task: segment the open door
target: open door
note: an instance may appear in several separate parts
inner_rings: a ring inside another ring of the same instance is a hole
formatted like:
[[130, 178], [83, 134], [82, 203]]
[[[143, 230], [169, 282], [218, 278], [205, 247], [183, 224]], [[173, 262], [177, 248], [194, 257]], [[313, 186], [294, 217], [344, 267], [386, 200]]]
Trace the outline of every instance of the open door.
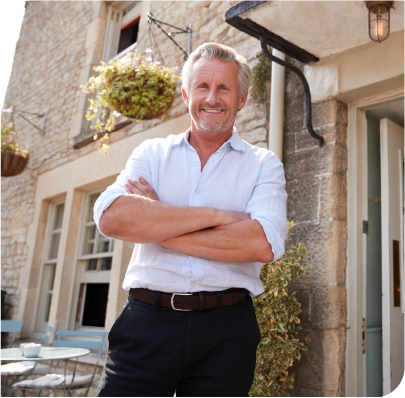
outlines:
[[387, 395], [398, 387], [404, 375], [404, 315], [402, 310], [404, 306], [401, 291], [404, 246], [403, 241], [403, 166], [404, 144], [404, 129], [386, 118], [380, 120], [381, 176], [381, 226], [382, 260], [382, 334], [383, 356], [383, 394]]

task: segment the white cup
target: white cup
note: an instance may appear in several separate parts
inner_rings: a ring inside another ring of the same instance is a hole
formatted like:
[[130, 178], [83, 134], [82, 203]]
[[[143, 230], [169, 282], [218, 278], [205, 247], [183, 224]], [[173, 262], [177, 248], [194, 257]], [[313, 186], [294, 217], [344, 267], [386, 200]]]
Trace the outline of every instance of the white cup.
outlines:
[[29, 344], [24, 347], [24, 356], [28, 358], [38, 357], [39, 354], [41, 350], [42, 345], [40, 344]]
[[31, 345], [36, 343], [32, 343], [32, 342], [30, 343], [21, 343], [20, 345], [21, 355], [24, 355], [24, 349], [26, 345]]

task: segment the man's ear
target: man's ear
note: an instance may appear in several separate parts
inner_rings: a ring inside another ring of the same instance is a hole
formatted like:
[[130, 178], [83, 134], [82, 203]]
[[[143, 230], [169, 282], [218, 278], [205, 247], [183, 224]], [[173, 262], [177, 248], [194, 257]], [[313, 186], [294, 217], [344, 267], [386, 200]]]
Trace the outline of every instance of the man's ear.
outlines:
[[247, 100], [248, 94], [248, 90], [246, 90], [242, 96], [241, 98], [240, 96], [238, 107], [238, 111], [240, 111], [245, 105]]
[[182, 88], [182, 93], [183, 99], [185, 103], [186, 106], [189, 107], [189, 100], [185, 89], [183, 85]]

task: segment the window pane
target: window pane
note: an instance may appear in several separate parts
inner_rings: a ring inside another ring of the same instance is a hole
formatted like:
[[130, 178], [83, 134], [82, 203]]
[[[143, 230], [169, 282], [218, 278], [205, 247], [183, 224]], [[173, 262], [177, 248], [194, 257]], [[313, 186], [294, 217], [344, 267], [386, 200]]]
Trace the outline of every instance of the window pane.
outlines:
[[108, 298], [109, 283], [105, 283], [103, 284], [87, 284], [85, 301], [83, 313], [82, 326], [105, 327], [105, 321]]
[[[98, 253], [102, 253], [110, 251], [109, 250], [109, 240], [101, 240], [99, 242], [99, 248]], [[101, 239], [101, 237], [99, 238]]]
[[111, 270], [112, 260], [112, 258], [110, 257], [106, 258], [103, 258], [101, 264], [101, 270]]
[[88, 265], [87, 270], [90, 271], [97, 270], [97, 265], [98, 259], [90, 259], [92, 260], [88, 260]]
[[90, 196], [90, 201], [86, 222], [93, 221], [93, 208], [95, 203], [97, 199], [100, 195], [100, 193], [97, 193]]
[[48, 322], [49, 321], [50, 307], [51, 309], [52, 294], [48, 294], [46, 300], [46, 304], [44, 316], [44, 322]]
[[62, 228], [63, 215], [64, 211], [64, 204], [60, 204], [55, 207], [55, 214], [53, 230]]
[[55, 276], [56, 264], [47, 265], [50, 269], [50, 275], [48, 283], [48, 289], [51, 293], [53, 290]]
[[93, 226], [86, 227], [86, 242], [84, 254], [92, 254], [94, 249], [94, 242], [96, 231], [96, 227], [95, 225], [91, 225]]
[[60, 233], [56, 233], [51, 235], [51, 242], [48, 255], [48, 260], [56, 259], [57, 257], [60, 239]]

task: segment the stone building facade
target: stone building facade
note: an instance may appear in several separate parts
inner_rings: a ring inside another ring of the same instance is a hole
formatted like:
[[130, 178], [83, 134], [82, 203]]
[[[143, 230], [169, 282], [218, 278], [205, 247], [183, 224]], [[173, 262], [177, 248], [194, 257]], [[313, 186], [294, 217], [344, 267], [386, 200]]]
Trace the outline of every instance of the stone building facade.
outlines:
[[[116, 56], [117, 49], [107, 48], [114, 23], [125, 24], [125, 17], [137, 18], [140, 14], [138, 38], [142, 38], [148, 27], [145, 13], [152, 12], [155, 18], [183, 28], [192, 23], [191, 50], [205, 42], [213, 41], [231, 46], [248, 60], [260, 52], [260, 42], [225, 23], [223, 14], [237, 1], [66, 2], [28, 2], [15, 55], [12, 72], [4, 105], [34, 112], [47, 112], [46, 131], [44, 137], [22, 119], [15, 120], [21, 142], [30, 147], [30, 159], [27, 169], [16, 177], [2, 178], [2, 287], [7, 293], [3, 318], [25, 320], [21, 337], [31, 336], [48, 324], [58, 329], [87, 330], [91, 327], [103, 327], [107, 332], [119, 314], [126, 297], [121, 285], [133, 248], [132, 244], [107, 241], [95, 232], [90, 215], [91, 206], [98, 194], [114, 181], [134, 148], [146, 139], [180, 133], [190, 126], [190, 117], [180, 95], [176, 97], [168, 121], [157, 119], [135, 123], [122, 117], [118, 120], [119, 128], [110, 135], [110, 150], [106, 156], [99, 154], [86, 118], [87, 98], [80, 88], [94, 73], [92, 68], [108, 55]], [[292, 396], [346, 396], [348, 309], [346, 271], [348, 264], [348, 163], [348, 104], [334, 96], [313, 103], [312, 120], [315, 131], [325, 137], [325, 144], [321, 149], [306, 130], [305, 99], [302, 83], [294, 73], [287, 71], [285, 83], [283, 154], [288, 196], [287, 210], [289, 220], [296, 222], [294, 242], [305, 242], [309, 251], [311, 268], [305, 276], [291, 285], [303, 307], [298, 335], [308, 349], [294, 366], [296, 381]], [[235, 125], [244, 141], [262, 147], [268, 147], [269, 131], [270, 83], [268, 83], [266, 103], [259, 105], [249, 97], [247, 104], [238, 115]], [[93, 320], [86, 315], [85, 302], [91, 291], [91, 281], [100, 285], [97, 294], [104, 291], [106, 296], [103, 320]], [[180, 68], [184, 63], [183, 54], [154, 26], [154, 33], [166, 64]], [[187, 48], [187, 35], [177, 35], [177, 39], [183, 48]], [[304, 63], [291, 59], [294, 65], [304, 71]], [[256, 59], [248, 63], [253, 68]]]

